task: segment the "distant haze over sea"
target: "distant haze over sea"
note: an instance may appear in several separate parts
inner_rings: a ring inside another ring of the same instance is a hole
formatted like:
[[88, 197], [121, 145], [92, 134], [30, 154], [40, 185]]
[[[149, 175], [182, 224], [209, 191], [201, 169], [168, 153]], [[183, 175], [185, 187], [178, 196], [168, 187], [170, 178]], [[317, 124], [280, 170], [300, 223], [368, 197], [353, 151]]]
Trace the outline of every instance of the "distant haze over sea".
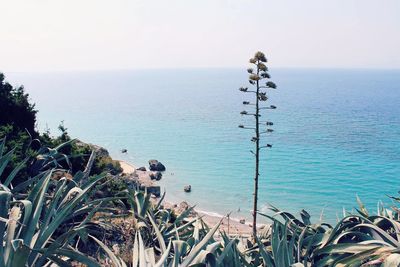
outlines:
[[[114, 158], [127, 160], [137, 166], [146, 166], [149, 159], [158, 159], [166, 165], [167, 170], [161, 182], [167, 193], [167, 199], [178, 202], [185, 200], [201, 209], [224, 214], [234, 210], [234, 217], [250, 217], [253, 185], [253, 158], [250, 151], [253, 147], [251, 131], [237, 128], [238, 124], [252, 124], [252, 117], [241, 117], [239, 113], [243, 110], [242, 101], [249, 100], [250, 95], [244, 95], [237, 90], [241, 86], [248, 86], [246, 69], [192, 69], [188, 70], [152, 70], [52, 73], [5, 73], [7, 80], [14, 84], [23, 84], [38, 109], [38, 126], [41, 131], [48, 125], [53, 135], [58, 134], [57, 126], [62, 119], [71, 137], [106, 147]], [[276, 110], [266, 112], [265, 119], [274, 122], [274, 133], [265, 137], [274, 148], [264, 151], [261, 164], [260, 193], [260, 209], [265, 212], [268, 203], [291, 212], [297, 212], [303, 209], [308, 210], [316, 221], [322, 209], [330, 221], [340, 214], [343, 208], [350, 209], [356, 207], [356, 193], [373, 212], [379, 199], [389, 206], [391, 202], [387, 195], [396, 195], [400, 188], [400, 70], [276, 69], [272, 68], [270, 72], [279, 89], [270, 92], [270, 104], [278, 106]], [[188, 184], [192, 185], [192, 193], [183, 193], [183, 187]], [[128, 154], [120, 154], [123, 148], [128, 150]]]

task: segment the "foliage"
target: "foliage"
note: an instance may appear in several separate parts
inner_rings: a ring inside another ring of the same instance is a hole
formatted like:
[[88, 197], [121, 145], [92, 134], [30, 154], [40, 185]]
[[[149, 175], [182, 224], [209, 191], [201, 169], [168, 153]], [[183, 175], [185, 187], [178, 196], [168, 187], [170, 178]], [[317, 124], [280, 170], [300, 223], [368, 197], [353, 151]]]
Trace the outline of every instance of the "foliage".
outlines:
[[[0, 185], [0, 266], [43, 266], [48, 263], [53, 262], [62, 266], [69, 264], [72, 260], [81, 262], [90, 266], [100, 266], [94, 259], [84, 255], [76, 247], [78, 239], [87, 240], [88, 234], [96, 234], [101, 226], [92, 224], [91, 219], [96, 212], [110, 210], [103, 205], [110, 199], [91, 199], [90, 197], [94, 192], [95, 185], [105, 177], [99, 175], [90, 182], [85, 182], [85, 173], [79, 172], [70, 180], [64, 177], [57, 181], [52, 180], [52, 175], [55, 170], [51, 164], [61, 156], [55, 149], [51, 151], [52, 155], [46, 154], [42, 155], [43, 160], [41, 169], [45, 169], [36, 176], [23, 183], [15, 184], [14, 180], [17, 176], [21, 166], [5, 177]], [[13, 149], [3, 155], [5, 140], [0, 142], [0, 177], [3, 173], [5, 167], [12, 157]]]
[[32, 134], [36, 133], [35, 132], [35, 128], [36, 116], [37, 111], [34, 108], [34, 104], [29, 103], [29, 95], [24, 92], [24, 86], [14, 87], [5, 81], [5, 77], [3, 73], [0, 73], [0, 125], [13, 125], [13, 130], [17, 132], [26, 130]]
[[[334, 225], [321, 222], [312, 224], [309, 214], [303, 210], [299, 219], [289, 213], [281, 211], [274, 207], [270, 209], [275, 212], [274, 216], [260, 214], [272, 219], [272, 233], [262, 238], [252, 250], [257, 252], [264, 259], [264, 263], [268, 266], [282, 266], [282, 260], [286, 260], [284, 265], [296, 263], [300, 266], [397, 266], [400, 262], [400, 216], [398, 208], [386, 209], [380, 204], [376, 215], [370, 215], [360, 200], [358, 200], [359, 204], [358, 214], [344, 213], [344, 217]], [[399, 198], [392, 198], [398, 202]]]
[[[131, 215], [123, 220], [125, 222], [129, 221], [133, 222], [128, 227], [129, 229], [134, 228], [134, 233], [130, 232], [127, 236], [132, 238], [131, 241], [130, 251], [125, 251], [125, 255], [117, 255], [110, 250], [104, 243], [97, 239], [92, 237], [92, 239], [100, 245], [111, 260], [114, 266], [126, 266], [130, 264], [133, 266], [240, 266], [241, 257], [236, 246], [239, 241], [236, 239], [231, 239], [223, 232], [221, 241], [215, 240], [215, 234], [219, 228], [219, 224], [215, 225], [211, 230], [199, 217], [186, 217], [192, 212], [193, 206], [177, 216], [171, 209], [166, 209], [161, 205], [164, 196], [160, 199], [158, 203], [151, 203], [150, 196], [147, 192], [135, 191], [131, 191], [128, 196], [129, 201], [131, 208]], [[130, 242], [124, 240], [122, 249], [126, 248]]]

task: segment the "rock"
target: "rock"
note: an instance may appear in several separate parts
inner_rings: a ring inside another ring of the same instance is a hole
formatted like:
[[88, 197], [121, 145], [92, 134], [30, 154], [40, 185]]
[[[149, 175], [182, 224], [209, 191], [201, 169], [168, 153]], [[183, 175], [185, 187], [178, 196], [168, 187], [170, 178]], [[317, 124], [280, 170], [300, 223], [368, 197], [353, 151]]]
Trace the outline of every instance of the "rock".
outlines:
[[166, 168], [162, 163], [157, 160], [149, 160], [149, 169], [152, 171], [165, 171], [166, 169]]
[[155, 180], [157, 181], [161, 180], [162, 176], [162, 173], [158, 171], [154, 172], [153, 172], [149, 174], [149, 176], [151, 180]]
[[187, 192], [191, 192], [191, 185], [187, 185], [184, 187], [184, 191]]
[[137, 169], [137, 170], [142, 171], [147, 171], [146, 168], [147, 167], [140, 167], [138, 168]]
[[244, 224], [245, 224], [246, 220], [243, 218], [242, 217], [239, 221], [239, 223]]

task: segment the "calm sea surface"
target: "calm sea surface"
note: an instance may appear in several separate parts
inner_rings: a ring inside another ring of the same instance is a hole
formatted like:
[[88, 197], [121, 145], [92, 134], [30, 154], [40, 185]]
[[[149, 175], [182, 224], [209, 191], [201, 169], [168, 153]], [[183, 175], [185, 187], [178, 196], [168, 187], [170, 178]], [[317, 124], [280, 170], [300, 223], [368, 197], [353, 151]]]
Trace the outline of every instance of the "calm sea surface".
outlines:
[[[168, 167], [161, 183], [167, 192], [167, 199], [174, 201], [187, 200], [201, 209], [223, 214], [233, 211], [236, 217], [250, 217], [253, 182], [253, 165], [251, 131], [239, 129], [236, 125], [251, 123], [251, 117], [242, 118], [238, 113], [244, 109], [241, 102], [249, 97], [236, 89], [247, 84], [247, 75], [244, 69], [200, 69], [196, 70], [154, 70], [54, 73], [5, 73], [11, 83], [23, 84], [39, 110], [38, 125], [42, 131], [47, 126], [57, 135], [57, 125], [63, 120], [71, 136], [106, 147], [114, 158], [127, 160], [138, 166], [147, 166], [148, 159], [157, 158]], [[356, 206], [356, 194], [360, 197], [370, 209], [375, 210], [379, 200], [390, 206], [391, 202], [387, 195], [396, 195], [400, 187], [400, 71], [380, 70], [324, 70], [272, 69], [271, 74], [279, 89], [270, 92], [270, 103], [279, 108], [265, 113], [265, 118], [274, 122], [274, 133], [265, 138], [274, 148], [263, 153], [261, 164], [260, 191], [260, 209], [266, 212], [268, 203], [297, 214], [303, 207], [317, 220], [322, 210], [330, 221], [345, 208], [350, 210]], [[183, 187], [188, 184], [192, 185], [193, 192], [185, 195]], [[119, 153], [122, 148], [128, 149], [127, 155]]]

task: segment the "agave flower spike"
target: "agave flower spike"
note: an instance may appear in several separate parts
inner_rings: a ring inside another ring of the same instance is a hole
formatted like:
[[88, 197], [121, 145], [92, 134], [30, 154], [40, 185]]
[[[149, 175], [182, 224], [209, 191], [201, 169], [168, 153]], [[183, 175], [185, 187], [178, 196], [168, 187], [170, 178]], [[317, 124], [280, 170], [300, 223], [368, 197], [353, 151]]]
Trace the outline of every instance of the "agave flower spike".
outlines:
[[276, 88], [276, 85], [272, 82], [267, 82], [263, 79], [269, 79], [271, 76], [267, 73], [268, 69], [266, 65], [267, 59], [264, 53], [259, 51], [255, 53], [254, 57], [248, 61], [253, 64], [252, 68], [248, 68], [246, 72], [250, 73], [248, 82], [255, 88], [249, 91], [245, 90], [244, 92], [250, 92], [255, 94], [252, 104], [250, 101], [242, 101], [243, 105], [252, 105], [254, 108], [254, 113], [241, 112], [241, 115], [255, 116], [254, 124], [255, 128], [246, 127], [240, 124], [239, 128], [254, 129], [256, 135], [250, 139], [255, 143], [255, 149], [253, 154], [255, 155], [254, 182], [253, 205], [253, 210], [252, 236], [253, 242], [256, 243], [257, 235], [257, 221], [258, 199], [258, 187], [260, 171], [259, 173], [260, 157], [260, 148], [261, 134], [271, 133], [273, 129], [267, 129], [263, 132], [260, 132], [260, 125], [272, 126], [272, 123], [265, 122], [261, 122], [259, 117], [262, 117], [260, 110], [265, 109], [276, 109], [276, 106], [266, 106], [264, 103], [269, 100], [265, 89]]

